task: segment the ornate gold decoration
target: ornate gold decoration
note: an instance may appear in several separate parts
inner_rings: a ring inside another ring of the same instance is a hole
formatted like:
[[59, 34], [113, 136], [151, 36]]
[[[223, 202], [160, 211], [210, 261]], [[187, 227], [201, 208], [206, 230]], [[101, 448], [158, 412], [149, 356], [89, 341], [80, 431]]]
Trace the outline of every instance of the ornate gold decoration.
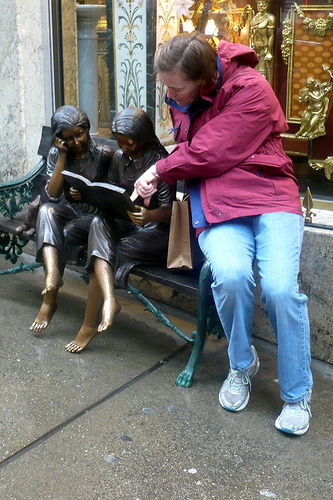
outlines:
[[96, 29], [97, 32], [101, 31], [102, 32], [106, 32], [107, 30], [107, 21], [106, 16], [101, 16], [95, 29]]
[[98, 35], [98, 111], [99, 127], [104, 129], [108, 132], [110, 128], [110, 86], [109, 82], [108, 59], [107, 32], [107, 23], [106, 16], [101, 16], [95, 29]]
[[312, 221], [312, 215], [316, 216], [316, 213], [312, 212], [311, 210], [313, 207], [313, 200], [311, 192], [309, 187], [307, 187], [306, 193], [303, 202], [303, 206], [305, 210], [305, 222], [311, 223]]
[[255, 15], [250, 23], [250, 29], [249, 46], [255, 50], [259, 58], [259, 63], [256, 68], [269, 82], [272, 86], [273, 82], [274, 54], [275, 28], [276, 28], [276, 17], [268, 11], [270, 1], [264, 0], [258, 0], [257, 3], [258, 13]]
[[323, 65], [323, 70], [327, 73], [329, 77], [327, 81], [322, 83], [319, 80], [312, 77], [307, 78], [305, 87], [300, 90], [298, 100], [300, 103], [309, 102], [307, 109], [302, 113], [300, 130], [295, 135], [295, 137], [314, 139], [326, 134], [325, 123], [328, 117], [328, 111], [330, 99], [332, 91], [332, 85], [333, 75], [328, 65]]
[[282, 33], [282, 37], [281, 52], [282, 58], [285, 64], [287, 64], [291, 56], [294, 38], [294, 23], [292, 17], [292, 8], [288, 12], [286, 17], [282, 24], [283, 26]]
[[306, 15], [301, 9], [299, 5], [295, 1], [294, 5], [297, 13], [300, 18], [303, 19], [303, 24], [306, 29], [312, 31], [315, 35], [323, 37], [325, 36], [327, 31], [333, 29], [333, 13], [329, 13], [325, 18], [313, 19], [309, 17], [306, 17]]
[[254, 49], [259, 58], [259, 62], [256, 68], [269, 82], [272, 86], [273, 82], [274, 54], [274, 48], [276, 21], [275, 16], [268, 11], [270, 4], [270, 0], [257, 0], [257, 6], [258, 12], [256, 15], [251, 5], [247, 5], [243, 10], [239, 21], [234, 21], [229, 14], [228, 16], [229, 22], [229, 30], [233, 30], [238, 36], [244, 28], [248, 19], [249, 22], [249, 34], [248, 45], [253, 49]]
[[[304, 101], [302, 105], [299, 99], [299, 92], [306, 84], [307, 77], [311, 75], [315, 78], [323, 79], [323, 73], [322, 66], [325, 64], [333, 68], [333, 54], [332, 50], [333, 36], [332, 31], [326, 33], [326, 37], [320, 37], [313, 32], [304, 29], [303, 19], [298, 16], [296, 10], [296, 4], [293, 4], [287, 14], [283, 23], [281, 51], [283, 60], [287, 67], [286, 107], [285, 112], [288, 123], [296, 123], [301, 124], [304, 110]], [[309, 15], [314, 19], [319, 19], [323, 12], [328, 13], [332, 12], [331, 7], [322, 5], [299, 5], [298, 7]], [[308, 137], [304, 135], [299, 137]]]
[[191, 18], [192, 21], [197, 30], [203, 33], [205, 32], [205, 28], [209, 18], [209, 14], [216, 12], [222, 12], [224, 6], [228, 0], [198, 0], [193, 2], [193, 6], [190, 10], [188, 18]]
[[[233, 1], [229, 0], [228, 5], [228, 9], [226, 13], [226, 18], [227, 22], [224, 29], [228, 32], [229, 37], [229, 41], [234, 42], [234, 34], [240, 36], [242, 30], [245, 26], [245, 21], [242, 17], [244, 9], [237, 8]], [[236, 15], [240, 15], [237, 19]], [[254, 10], [253, 13], [254, 15]]]
[[325, 175], [328, 180], [333, 180], [333, 156], [329, 156], [324, 160], [316, 160], [312, 162], [309, 162], [309, 166], [315, 170], [324, 169]]

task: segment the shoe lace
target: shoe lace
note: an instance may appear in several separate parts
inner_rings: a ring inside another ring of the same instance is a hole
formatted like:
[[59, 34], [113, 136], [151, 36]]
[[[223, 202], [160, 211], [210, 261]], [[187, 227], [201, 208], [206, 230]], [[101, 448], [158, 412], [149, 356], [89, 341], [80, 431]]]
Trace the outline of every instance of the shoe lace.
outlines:
[[251, 381], [249, 376], [247, 372], [246, 371], [242, 372], [236, 371], [231, 371], [231, 372], [229, 376], [229, 386], [231, 391], [233, 392], [240, 393], [242, 392], [242, 388], [244, 385], [248, 385], [249, 387], [250, 392], [251, 390]]
[[305, 399], [304, 399], [299, 402], [300, 406], [303, 410], [307, 410], [309, 413], [310, 417], [312, 417], [311, 409], [310, 406], [309, 402]]
[[297, 417], [301, 415], [304, 410], [308, 411], [308, 412], [311, 418], [313, 416], [312, 415], [309, 403], [304, 399], [296, 403], [285, 403], [283, 407], [287, 407], [288, 413], [293, 416]]

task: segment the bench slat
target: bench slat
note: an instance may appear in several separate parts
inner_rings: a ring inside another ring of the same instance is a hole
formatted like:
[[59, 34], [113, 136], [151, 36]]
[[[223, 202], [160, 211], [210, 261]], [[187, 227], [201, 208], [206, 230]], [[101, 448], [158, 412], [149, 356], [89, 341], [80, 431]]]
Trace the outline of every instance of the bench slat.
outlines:
[[163, 267], [143, 266], [135, 266], [131, 271], [131, 273], [144, 279], [151, 280], [155, 282], [184, 292], [192, 296], [198, 296], [199, 285], [198, 280], [198, 271], [184, 271], [167, 269]]

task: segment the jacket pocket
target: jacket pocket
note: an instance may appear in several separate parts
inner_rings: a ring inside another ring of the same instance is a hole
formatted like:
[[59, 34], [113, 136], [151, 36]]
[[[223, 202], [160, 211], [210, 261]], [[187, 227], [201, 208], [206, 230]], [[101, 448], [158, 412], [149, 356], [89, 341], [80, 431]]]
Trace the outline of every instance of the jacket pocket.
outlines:
[[276, 187], [274, 180], [276, 176], [268, 174], [266, 171], [266, 165], [256, 163], [256, 165], [246, 165], [242, 164], [242, 168], [236, 168], [232, 169], [225, 174], [225, 179], [229, 198], [234, 205], [241, 206], [250, 202], [258, 203], [265, 202], [269, 199], [275, 198], [277, 194]]
[[265, 166], [275, 168], [281, 168], [286, 164], [286, 159], [275, 155], [252, 154], [247, 159], [242, 162], [242, 166], [251, 166], [254, 170], [256, 166], [260, 169], [260, 166]]

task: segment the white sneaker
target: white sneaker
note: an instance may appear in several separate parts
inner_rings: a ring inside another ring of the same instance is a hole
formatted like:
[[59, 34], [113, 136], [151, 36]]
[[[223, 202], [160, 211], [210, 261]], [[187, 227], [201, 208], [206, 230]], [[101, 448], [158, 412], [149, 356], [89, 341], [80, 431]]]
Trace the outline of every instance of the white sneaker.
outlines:
[[248, 403], [250, 395], [251, 385], [250, 379], [257, 373], [260, 365], [258, 354], [254, 346], [250, 346], [254, 356], [254, 360], [251, 366], [246, 371], [241, 371], [230, 369], [227, 379], [224, 381], [219, 394], [219, 401], [222, 407], [230, 411], [240, 411], [244, 409]]
[[296, 435], [302, 435], [308, 430], [309, 426], [309, 422], [312, 415], [310, 407], [311, 397], [311, 390], [306, 397], [300, 401], [295, 403], [285, 403], [281, 412], [279, 416], [275, 422], [275, 427], [281, 431], [285, 433]]

